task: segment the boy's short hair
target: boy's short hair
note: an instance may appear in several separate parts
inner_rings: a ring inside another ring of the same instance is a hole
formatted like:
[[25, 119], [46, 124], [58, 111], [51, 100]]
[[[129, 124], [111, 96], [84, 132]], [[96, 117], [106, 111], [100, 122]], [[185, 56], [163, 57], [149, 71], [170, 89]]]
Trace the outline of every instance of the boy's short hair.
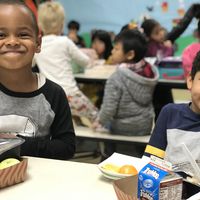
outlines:
[[61, 31], [63, 28], [65, 16], [65, 12], [63, 7], [60, 3], [56, 2], [45, 2], [41, 4], [40, 3], [38, 10], [38, 22], [39, 26], [44, 34], [44, 35], [49, 34], [50, 34]]
[[142, 28], [144, 32], [147, 37], [150, 37], [154, 28], [159, 25], [160, 25], [159, 22], [155, 21], [157, 20], [151, 19], [147, 19], [142, 23], [141, 28]]
[[116, 37], [114, 41], [115, 43], [120, 42], [122, 43], [124, 53], [128, 53], [129, 51], [134, 50], [135, 54], [134, 59], [133, 57], [133, 62], [138, 62], [142, 59], [143, 59], [146, 53], [147, 49], [147, 41], [145, 37], [139, 30], [135, 29], [133, 30], [126, 30], [119, 33]]
[[67, 27], [69, 28], [67, 29], [74, 29], [78, 31], [79, 31], [80, 27], [80, 25], [77, 21], [73, 20], [69, 22]]
[[194, 78], [196, 74], [196, 73], [200, 71], [200, 50], [196, 55], [194, 60], [193, 63], [191, 73], [192, 80], [194, 80]]
[[35, 31], [36, 36], [38, 36], [39, 32], [39, 30], [36, 17], [31, 9], [26, 5], [24, 1], [20, 0], [0, 0], [0, 5], [17, 5], [22, 6], [29, 12], [32, 19], [33, 25], [33, 27]]

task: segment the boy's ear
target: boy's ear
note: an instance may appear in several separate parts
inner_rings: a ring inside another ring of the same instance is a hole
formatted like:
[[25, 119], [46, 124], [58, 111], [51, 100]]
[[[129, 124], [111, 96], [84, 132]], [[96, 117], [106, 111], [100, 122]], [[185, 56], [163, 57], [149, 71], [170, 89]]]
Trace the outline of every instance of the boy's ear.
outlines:
[[126, 55], [127, 60], [129, 60], [129, 61], [133, 59], [134, 59], [135, 55], [135, 51], [134, 50], [130, 50]]
[[191, 75], [188, 75], [187, 78], [187, 87], [190, 91], [191, 90], [193, 81]]
[[42, 50], [41, 49], [42, 35], [40, 33], [37, 38], [36, 45], [36, 53], [38, 53]]

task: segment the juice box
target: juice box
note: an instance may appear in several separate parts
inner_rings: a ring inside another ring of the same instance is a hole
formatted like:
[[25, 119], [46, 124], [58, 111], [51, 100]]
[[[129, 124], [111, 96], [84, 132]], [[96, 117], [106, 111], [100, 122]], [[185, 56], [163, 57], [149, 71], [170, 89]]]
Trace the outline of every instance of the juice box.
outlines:
[[171, 199], [176, 200], [181, 200], [182, 198], [182, 192], [183, 178], [178, 175], [170, 171], [170, 164], [167, 162], [163, 160], [153, 157], [153, 159], [145, 166], [142, 169], [139, 173], [138, 180], [138, 198], [144, 200], [167, 200]]

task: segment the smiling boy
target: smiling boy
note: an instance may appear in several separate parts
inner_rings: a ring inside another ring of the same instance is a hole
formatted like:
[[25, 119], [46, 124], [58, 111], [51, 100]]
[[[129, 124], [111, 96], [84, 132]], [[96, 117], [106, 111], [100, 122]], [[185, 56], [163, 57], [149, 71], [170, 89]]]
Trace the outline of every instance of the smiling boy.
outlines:
[[191, 93], [191, 102], [183, 104], [169, 104], [164, 107], [161, 112], [158, 118], [152, 135], [149, 143], [146, 148], [145, 153], [146, 156], [154, 155], [159, 157], [164, 158], [175, 164], [187, 161], [187, 159], [181, 147], [181, 143], [185, 143], [189, 149], [196, 160], [200, 160], [200, 151], [199, 147], [200, 143], [200, 50], [196, 56], [194, 60], [192, 69], [190, 74], [187, 79], [187, 86]]
[[25, 143], [21, 146], [21, 155], [45, 157], [59, 159], [68, 159], [72, 157], [75, 151], [75, 137], [74, 130], [71, 118], [71, 114], [65, 93], [61, 87], [45, 78], [40, 74], [32, 73], [31, 65], [34, 54], [40, 52], [41, 42], [41, 37], [39, 34], [37, 23], [34, 15], [30, 9], [23, 3], [17, 0], [1, 0], [0, 3], [0, 100], [0, 133], [14, 133], [25, 139]]

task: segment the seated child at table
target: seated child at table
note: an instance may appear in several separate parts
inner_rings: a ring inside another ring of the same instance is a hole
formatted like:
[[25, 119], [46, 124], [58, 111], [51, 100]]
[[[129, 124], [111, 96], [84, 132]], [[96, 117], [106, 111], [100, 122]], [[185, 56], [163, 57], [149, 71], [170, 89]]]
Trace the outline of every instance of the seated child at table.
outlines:
[[89, 122], [89, 124], [92, 123], [97, 116], [97, 109], [86, 96], [82, 93], [78, 87], [72, 72], [72, 66], [71, 62], [73, 61], [81, 66], [85, 66], [89, 64], [90, 60], [67, 36], [62, 36], [61, 34], [63, 29], [64, 19], [64, 9], [59, 2], [46, 2], [39, 5], [38, 14], [38, 22], [41, 29], [43, 33], [41, 51], [40, 53], [35, 55], [35, 60], [41, 73], [48, 78], [63, 87], [64, 90], [68, 99], [72, 114], [74, 116], [87, 119]]
[[191, 73], [187, 78], [187, 86], [191, 93], [191, 102], [183, 104], [169, 104], [164, 107], [161, 112], [156, 123], [153, 133], [147, 146], [144, 155], [147, 156], [154, 155], [168, 160], [174, 164], [187, 161], [187, 158], [185, 157], [181, 147], [181, 143], [185, 143], [189, 149], [196, 160], [200, 160], [200, 151], [199, 147], [200, 141], [200, 52], [198, 52], [194, 60]]
[[[96, 30], [92, 31], [91, 45], [91, 49], [95, 50], [95, 51], [97, 55], [97, 60], [93, 62], [93, 65], [98, 65], [111, 64], [110, 61], [110, 57], [112, 48], [112, 44], [111, 37], [109, 33], [109, 32], [102, 30]], [[103, 90], [103, 85], [91, 84], [84, 84], [81, 89], [88, 98], [91, 99], [95, 106], [99, 108], [102, 102]]]
[[137, 30], [129, 30], [121, 32], [116, 36], [114, 48], [113, 47], [111, 59], [114, 64], [119, 64], [118, 69], [111, 76], [106, 83], [103, 101], [99, 114], [98, 119], [93, 125], [93, 127], [98, 129], [98, 124], [109, 127], [110, 132], [114, 134], [131, 135], [143, 135], [150, 134], [154, 116], [154, 111], [152, 101], [153, 92], [159, 76], [157, 69], [145, 61], [143, 59], [145, 55], [147, 47], [147, 43], [145, 37]]
[[174, 52], [174, 50], [172, 44], [169, 40], [167, 41], [165, 41], [165, 36], [166, 32], [164, 28], [160, 25], [160, 23], [153, 19], [147, 19], [142, 23], [141, 27], [143, 30], [145, 35], [146, 35], [148, 42], [148, 46], [147, 51], [145, 56], [148, 57], [158, 57], [156, 58], [161, 59], [164, 58], [162, 57], [173, 56]]
[[146, 35], [149, 41], [146, 57], [158, 57], [158, 59], [162, 59], [163, 57], [172, 56], [173, 56], [174, 52], [174, 48], [172, 44], [173, 44], [178, 37], [183, 33], [190, 23], [194, 17], [199, 18], [200, 18], [199, 9], [200, 11], [200, 4], [195, 3], [197, 4], [192, 4], [183, 17], [178, 25], [174, 27], [171, 31], [167, 33], [167, 32], [156, 20], [152, 19], [147, 19], [142, 23], [141, 27]]
[[41, 37], [39, 34], [36, 18], [30, 9], [25, 4], [18, 0], [0, 0], [0, 27], [1, 37], [0, 41], [1, 45], [0, 56], [0, 105], [0, 133], [10, 134], [14, 133], [26, 140], [21, 147], [21, 155], [42, 157], [58, 159], [68, 159], [72, 157], [75, 151], [75, 137], [71, 114], [67, 99], [63, 90], [60, 86], [49, 80], [40, 74], [33, 73], [31, 69], [34, 54], [40, 52], [41, 42]]
[[105, 59], [106, 61], [108, 60], [110, 55], [111, 55], [112, 47], [112, 43], [110, 34], [106, 31], [102, 30], [95, 30], [92, 34], [91, 42], [92, 42], [91, 46], [97, 53], [99, 59]]
[[182, 61], [185, 77], [187, 77], [189, 75], [192, 68], [192, 64], [196, 55], [199, 50], [200, 52], [200, 20], [198, 21], [197, 36], [199, 40], [199, 42], [195, 43], [194, 43], [185, 48], [182, 54]]

